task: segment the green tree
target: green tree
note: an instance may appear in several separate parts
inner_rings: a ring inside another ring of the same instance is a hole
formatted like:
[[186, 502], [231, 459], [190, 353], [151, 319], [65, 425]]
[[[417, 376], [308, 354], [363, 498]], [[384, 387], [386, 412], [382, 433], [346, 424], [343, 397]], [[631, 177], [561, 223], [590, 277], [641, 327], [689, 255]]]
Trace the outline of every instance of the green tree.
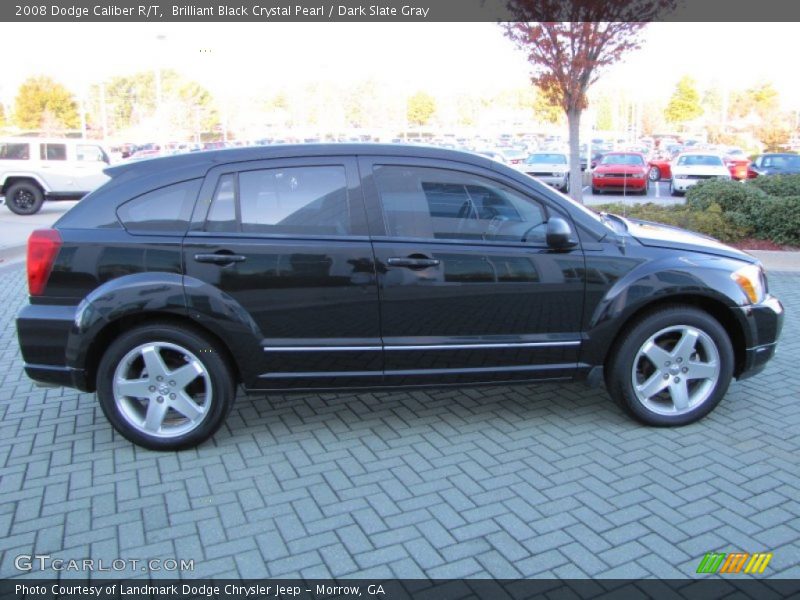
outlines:
[[780, 101], [779, 94], [772, 84], [768, 83], [762, 83], [755, 86], [733, 94], [731, 105], [731, 114], [736, 118], [743, 118], [753, 113], [763, 119], [768, 119], [778, 111], [780, 106]]
[[537, 89], [532, 109], [535, 116], [539, 122], [554, 124], [562, 122], [564, 117], [564, 112], [557, 100], [541, 89]]
[[678, 82], [671, 98], [665, 110], [665, 117], [667, 122], [674, 124], [684, 124], [697, 118], [703, 114], [703, 109], [700, 102], [700, 96], [694, 80], [688, 76], [684, 76]]
[[0, 128], [4, 128], [6, 125], [6, 117], [4, 104], [0, 103]]
[[419, 91], [408, 99], [407, 110], [407, 119], [410, 124], [421, 127], [427, 125], [436, 110], [436, 106], [435, 99], [431, 96], [423, 91]]
[[[94, 125], [102, 111], [101, 103], [105, 100], [107, 124], [112, 132], [129, 128], [155, 116], [158, 112], [156, 92], [156, 81], [154, 72], [149, 70], [132, 74], [113, 77], [101, 92], [100, 86], [94, 86], [90, 91], [91, 102]], [[220, 119], [218, 110], [210, 92], [196, 82], [187, 79], [174, 70], [168, 69], [160, 72], [161, 101], [165, 127], [186, 132], [199, 128], [204, 131], [209, 131], [218, 124]]]
[[46, 76], [38, 76], [29, 78], [21, 84], [15, 100], [14, 115], [15, 122], [21, 129], [30, 130], [41, 130], [47, 121], [48, 126], [63, 130], [79, 128], [80, 120], [77, 103], [72, 93], [63, 85]]

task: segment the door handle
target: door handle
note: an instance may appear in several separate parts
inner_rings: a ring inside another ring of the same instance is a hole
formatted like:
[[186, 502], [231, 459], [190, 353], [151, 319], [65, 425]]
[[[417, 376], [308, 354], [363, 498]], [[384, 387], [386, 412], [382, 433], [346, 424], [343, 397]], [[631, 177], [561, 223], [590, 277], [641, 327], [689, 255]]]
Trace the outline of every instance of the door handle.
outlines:
[[404, 258], [398, 257], [388, 258], [387, 263], [392, 266], [403, 267], [414, 269], [419, 269], [437, 266], [440, 264], [440, 260], [424, 257], [408, 257]]
[[246, 257], [242, 255], [223, 253], [199, 253], [194, 255], [194, 261], [202, 263], [210, 263], [223, 265], [246, 261]]

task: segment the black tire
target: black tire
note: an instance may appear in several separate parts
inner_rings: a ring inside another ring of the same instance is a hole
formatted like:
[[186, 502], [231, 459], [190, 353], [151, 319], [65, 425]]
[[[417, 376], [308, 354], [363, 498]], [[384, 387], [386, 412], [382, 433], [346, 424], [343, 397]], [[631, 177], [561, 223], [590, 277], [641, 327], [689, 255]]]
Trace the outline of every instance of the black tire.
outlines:
[[677, 197], [681, 195], [681, 192], [680, 192], [674, 188], [673, 182], [671, 180], [669, 189], [670, 191], [670, 195], [674, 197]]
[[[105, 352], [99, 364], [97, 374], [97, 396], [104, 414], [117, 432], [130, 441], [145, 448], [164, 451], [184, 449], [198, 445], [212, 436], [224, 422], [233, 405], [235, 397], [235, 381], [227, 361], [217, 345], [195, 330], [168, 323], [153, 323], [127, 331], [114, 340]], [[150, 383], [144, 360], [144, 354], [129, 360], [129, 356], [136, 356], [137, 349], [151, 344], [159, 348], [160, 364], [171, 369], [171, 374], [179, 374], [179, 368], [191, 362], [193, 368], [202, 368], [202, 372], [184, 386], [170, 380], [170, 373], [160, 382], [149, 388], [150, 398], [127, 396], [115, 392], [117, 369], [130, 369], [134, 374], [129, 382], [146, 381], [145, 385]], [[176, 394], [171, 392], [195, 394], [193, 400], [202, 399], [193, 406], [201, 409], [193, 420], [172, 407]], [[159, 421], [159, 433], [150, 433], [145, 431], [149, 407], [158, 397], [164, 412]], [[145, 423], [135, 424], [136, 417], [144, 417]], [[209, 402], [206, 388], [208, 383], [212, 393]], [[183, 353], [183, 359], [192, 358], [184, 363], [180, 362]]]
[[649, 191], [649, 181], [646, 181], [645, 185], [641, 192], [639, 193], [643, 196], [647, 196]]
[[[606, 381], [610, 395], [628, 412], [639, 421], [652, 426], [678, 426], [696, 422], [713, 410], [726, 393], [733, 375], [734, 355], [730, 338], [720, 323], [708, 313], [690, 306], [673, 305], [648, 314], [633, 324], [610, 353]], [[696, 331], [701, 333], [689, 351], [668, 357], [670, 340], [675, 340], [672, 352], [680, 351], [677, 341], [683, 332], [688, 333], [687, 345]], [[649, 353], [664, 351], [664, 356], [670, 360], [656, 366], [643, 346], [655, 336], [656, 343], [647, 346]], [[680, 409], [673, 395], [673, 389], [678, 390], [682, 387], [687, 388], [686, 406]], [[639, 395], [648, 396], [646, 389], [651, 381], [666, 388], [642, 400]], [[717, 365], [717, 376], [705, 378], [692, 377], [692, 372], [699, 376], [701, 368], [712, 372]], [[636, 383], [644, 389], [637, 393]]]
[[42, 207], [44, 200], [44, 194], [40, 187], [34, 183], [26, 182], [19, 182], [11, 185], [7, 190], [5, 196], [6, 200], [6, 204], [10, 210], [16, 214], [25, 216], [37, 213]]
[[656, 182], [660, 180], [661, 178], [661, 172], [659, 168], [655, 166], [652, 166], [648, 174], [648, 177], [650, 181]]
[[593, 186], [592, 187], [592, 194], [595, 195], [599, 196], [602, 195], [602, 191], [600, 189]]
[[564, 194], [568, 194], [570, 189], [570, 181], [568, 176], [562, 190], [562, 191]]

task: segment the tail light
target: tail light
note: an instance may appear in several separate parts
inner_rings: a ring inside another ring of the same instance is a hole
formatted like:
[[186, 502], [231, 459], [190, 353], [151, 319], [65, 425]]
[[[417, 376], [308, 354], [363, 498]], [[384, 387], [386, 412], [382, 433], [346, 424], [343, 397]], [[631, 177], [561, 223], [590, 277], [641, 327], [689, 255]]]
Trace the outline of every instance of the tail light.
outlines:
[[27, 254], [27, 272], [29, 292], [31, 296], [40, 296], [43, 292], [62, 243], [61, 235], [54, 229], [41, 229], [33, 232], [28, 239]]

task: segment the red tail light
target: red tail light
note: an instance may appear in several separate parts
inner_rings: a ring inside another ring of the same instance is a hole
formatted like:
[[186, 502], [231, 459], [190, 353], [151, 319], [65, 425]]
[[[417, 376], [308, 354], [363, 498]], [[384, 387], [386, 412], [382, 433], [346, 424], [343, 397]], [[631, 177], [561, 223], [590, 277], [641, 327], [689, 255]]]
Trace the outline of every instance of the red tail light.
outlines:
[[35, 230], [28, 239], [27, 254], [27, 272], [29, 292], [31, 296], [37, 296], [43, 293], [57, 255], [62, 243], [61, 235], [54, 229]]

